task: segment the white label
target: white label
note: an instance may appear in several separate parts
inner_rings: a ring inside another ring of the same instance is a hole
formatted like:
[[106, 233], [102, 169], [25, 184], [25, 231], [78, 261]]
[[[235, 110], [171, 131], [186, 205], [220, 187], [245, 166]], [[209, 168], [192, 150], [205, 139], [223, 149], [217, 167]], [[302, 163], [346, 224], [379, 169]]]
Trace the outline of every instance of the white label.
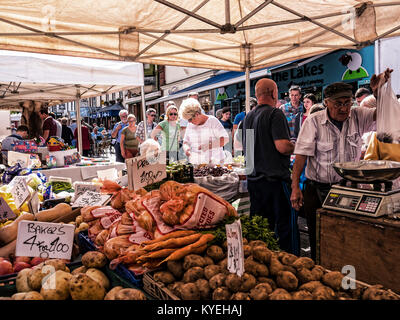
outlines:
[[161, 181], [167, 177], [166, 170], [166, 153], [162, 152], [156, 157], [150, 158], [152, 157], [141, 156], [125, 160], [128, 168], [128, 185], [130, 190], [137, 190], [148, 185]]
[[75, 198], [77, 198], [81, 195], [85, 193], [87, 191], [91, 191], [95, 192], [100, 193], [101, 187], [100, 185], [96, 184], [81, 182], [75, 182], [74, 184], [75, 194]]
[[14, 219], [17, 217], [15, 213], [12, 210], [4, 199], [5, 198], [0, 197], [0, 221], [3, 221], [9, 219]]
[[240, 219], [237, 219], [234, 223], [226, 225], [227, 245], [227, 249], [228, 263], [227, 268], [231, 273], [235, 273], [241, 277], [244, 272], [244, 257], [243, 246], [242, 231]]
[[28, 203], [29, 209], [30, 207], [30, 212], [34, 214], [38, 213], [40, 208], [40, 199], [39, 201], [38, 193], [35, 191], [32, 195]]
[[30, 196], [31, 195], [26, 181], [25, 179], [19, 179], [12, 185], [14, 185], [11, 190], [11, 193], [14, 199], [16, 207], [20, 208], [23, 204]]
[[25, 153], [10, 151], [8, 151], [7, 156], [8, 160], [8, 164], [9, 166], [13, 166], [17, 164], [18, 163], [20, 163], [23, 168], [27, 168], [29, 166], [30, 160], [30, 155], [29, 153]]
[[77, 198], [73, 204], [73, 207], [77, 207], [96, 206], [101, 206], [105, 204], [111, 197], [111, 195], [103, 194], [102, 194], [88, 190], [89, 191], [85, 191], [82, 195]]
[[97, 175], [99, 179], [105, 180], [109, 180], [114, 181], [118, 179], [118, 170], [115, 168], [109, 168], [111, 169], [101, 170], [97, 171]]
[[18, 227], [18, 231], [16, 249], [16, 256], [38, 257], [47, 258], [71, 259], [74, 237], [75, 226], [70, 224], [53, 223], [33, 221], [20, 221]]

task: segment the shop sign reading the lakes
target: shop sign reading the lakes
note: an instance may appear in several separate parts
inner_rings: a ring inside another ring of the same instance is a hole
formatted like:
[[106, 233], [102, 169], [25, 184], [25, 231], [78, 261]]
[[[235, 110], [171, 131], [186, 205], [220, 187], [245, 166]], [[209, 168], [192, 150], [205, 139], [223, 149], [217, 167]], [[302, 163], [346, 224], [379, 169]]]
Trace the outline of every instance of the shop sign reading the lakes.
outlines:
[[292, 69], [285, 71], [274, 73], [272, 75], [272, 80], [276, 81], [277, 82], [286, 81], [303, 78], [305, 77], [309, 77], [321, 75], [324, 73], [324, 64], [320, 64], [318, 65], [304, 65], [296, 69]]

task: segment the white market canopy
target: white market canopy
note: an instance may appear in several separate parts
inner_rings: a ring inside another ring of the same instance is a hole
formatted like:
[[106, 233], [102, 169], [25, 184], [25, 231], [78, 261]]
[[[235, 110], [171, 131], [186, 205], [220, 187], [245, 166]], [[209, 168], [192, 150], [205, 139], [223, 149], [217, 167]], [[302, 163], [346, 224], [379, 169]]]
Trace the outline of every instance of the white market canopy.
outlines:
[[0, 2], [0, 49], [57, 54], [62, 55], [131, 61], [146, 63], [238, 71], [255, 70], [343, 48], [356, 49], [369, 45], [380, 38], [400, 35], [400, 2], [378, 0], [372, 1], [350, 0], [191, 0], [4, 0]]
[[143, 72], [143, 67], [141, 63], [113, 61], [98, 59], [93, 59], [21, 52], [17, 52], [2, 50], [0, 54], [0, 106], [14, 106], [25, 100], [44, 101], [73, 101], [77, 99], [78, 89], [82, 99], [125, 90], [134, 87], [144, 85]]

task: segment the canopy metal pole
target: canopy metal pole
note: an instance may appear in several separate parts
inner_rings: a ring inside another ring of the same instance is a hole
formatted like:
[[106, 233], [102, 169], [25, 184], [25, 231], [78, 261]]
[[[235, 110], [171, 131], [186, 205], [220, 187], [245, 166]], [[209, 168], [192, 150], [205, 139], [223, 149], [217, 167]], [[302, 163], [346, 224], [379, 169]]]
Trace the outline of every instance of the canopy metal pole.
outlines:
[[147, 119], [146, 112], [145, 99], [145, 95], [144, 86], [141, 86], [141, 91], [142, 109], [143, 118], [144, 128], [144, 133], [145, 141], [147, 138]]
[[246, 115], [249, 111], [250, 113], [250, 49], [247, 45], [245, 48], [245, 66], [246, 64], [245, 73], [245, 97], [246, 95], [245, 101], [245, 105]]
[[81, 98], [80, 89], [78, 85], [77, 90], [75, 103], [76, 105], [76, 113], [77, 133], [77, 139], [78, 151], [81, 155], [83, 154], [82, 145], [82, 131], [80, 107], [80, 102]]

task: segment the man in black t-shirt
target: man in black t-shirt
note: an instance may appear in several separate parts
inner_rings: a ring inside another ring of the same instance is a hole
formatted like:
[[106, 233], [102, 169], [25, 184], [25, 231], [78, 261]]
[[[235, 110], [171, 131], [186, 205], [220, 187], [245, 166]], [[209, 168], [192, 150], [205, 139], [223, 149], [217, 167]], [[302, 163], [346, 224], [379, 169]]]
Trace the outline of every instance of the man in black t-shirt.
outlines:
[[[297, 226], [297, 215], [292, 209], [290, 201], [290, 186], [291, 182], [289, 169], [290, 157], [294, 149], [294, 144], [290, 142], [289, 126], [283, 111], [275, 107], [278, 95], [277, 85], [273, 80], [265, 78], [258, 81], [255, 88], [255, 93], [258, 104], [253, 110], [248, 113], [243, 121], [243, 138], [247, 169], [248, 190], [250, 195], [250, 215], [260, 215], [268, 219], [271, 230], [275, 231], [281, 249], [285, 251], [299, 255], [298, 233]], [[247, 130], [253, 130], [253, 139]]]

